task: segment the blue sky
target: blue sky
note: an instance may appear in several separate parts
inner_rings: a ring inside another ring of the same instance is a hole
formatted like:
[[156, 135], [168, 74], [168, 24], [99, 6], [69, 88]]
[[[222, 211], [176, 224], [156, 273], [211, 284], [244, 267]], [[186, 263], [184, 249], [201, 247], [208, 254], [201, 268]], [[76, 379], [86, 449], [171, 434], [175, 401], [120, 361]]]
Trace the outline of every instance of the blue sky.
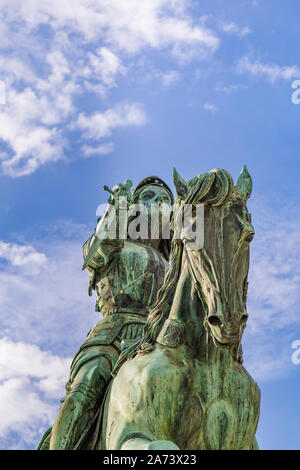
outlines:
[[300, 449], [299, 425], [300, 415], [298, 395], [300, 366], [292, 363], [292, 343], [300, 338], [299, 289], [300, 269], [299, 152], [300, 106], [292, 103], [292, 82], [300, 78], [299, 39], [300, 2], [272, 0], [212, 0], [208, 1], [184, 0], [113, 0], [50, 0], [0, 0], [0, 83], [5, 85], [5, 100], [0, 99], [0, 407], [0, 449], [32, 449], [55, 417], [67, 378], [70, 360], [98, 318], [92, 299], [87, 296], [88, 276], [82, 270], [82, 245], [96, 225], [96, 207], [107, 200], [107, 194], [101, 189], [105, 183], [110, 187], [129, 178], [135, 183], [149, 175], [159, 175], [171, 185], [173, 166], [187, 179], [216, 167], [226, 168], [235, 180], [245, 162], [253, 179], [253, 193], [248, 205], [256, 232], [251, 248], [248, 303], [249, 321], [244, 336], [245, 365], [260, 386], [262, 393], [261, 417], [256, 437], [262, 449]]

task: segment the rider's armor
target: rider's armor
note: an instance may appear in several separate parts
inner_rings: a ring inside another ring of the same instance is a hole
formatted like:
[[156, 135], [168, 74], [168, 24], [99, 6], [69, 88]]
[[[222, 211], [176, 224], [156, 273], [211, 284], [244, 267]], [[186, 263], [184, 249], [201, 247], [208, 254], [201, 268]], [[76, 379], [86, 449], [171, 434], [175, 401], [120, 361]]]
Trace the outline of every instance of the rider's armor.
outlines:
[[[146, 320], [151, 307], [156, 301], [158, 292], [163, 283], [168, 266], [169, 240], [161, 240], [157, 251], [148, 239], [142, 242], [129, 239], [96, 238], [95, 232], [83, 246], [83, 255], [90, 278], [89, 295], [96, 290], [96, 311], [101, 312], [103, 317], [88, 334], [86, 339], [72, 361], [69, 380], [66, 386], [66, 396], [61, 400], [63, 403], [59, 411], [54, 424], [44, 435], [37, 448], [42, 449], [85, 449], [85, 440], [97, 416], [100, 412], [111, 373], [122, 350], [141, 338]], [[133, 203], [145, 185], [152, 184], [167, 191], [173, 203], [173, 198], [171, 192], [165, 183], [157, 177], [149, 177], [142, 181], [136, 188], [133, 194]], [[118, 185], [127, 191], [129, 184]]]
[[[165, 274], [168, 267], [168, 261], [157, 250], [150, 246], [129, 239], [127, 240], [104, 240], [88, 267], [90, 278], [90, 293], [94, 288], [97, 296], [96, 305], [96, 310], [101, 312], [104, 318], [97, 323], [89, 333], [85, 341], [74, 358], [71, 368], [71, 375], [68, 387], [82, 364], [95, 357], [105, 355], [113, 367], [119, 353], [118, 349], [127, 345], [141, 337], [146, 319], [150, 309], [157, 297], [158, 290], [162, 286]], [[84, 260], [94, 239], [93, 235], [83, 246]], [[114, 348], [104, 348], [112, 344]]]

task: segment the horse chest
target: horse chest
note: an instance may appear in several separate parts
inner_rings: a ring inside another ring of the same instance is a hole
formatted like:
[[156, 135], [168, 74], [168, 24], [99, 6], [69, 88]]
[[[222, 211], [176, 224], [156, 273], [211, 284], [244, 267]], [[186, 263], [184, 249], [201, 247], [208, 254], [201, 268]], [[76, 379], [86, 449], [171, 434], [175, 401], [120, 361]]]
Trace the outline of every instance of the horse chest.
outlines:
[[251, 448], [257, 425], [259, 414], [260, 391], [257, 385], [241, 364], [233, 361], [229, 353], [225, 352], [217, 352], [222, 356], [219, 361], [180, 361], [173, 350], [169, 349], [163, 353], [158, 350], [152, 353], [153, 359], [143, 370], [147, 378], [143, 383], [143, 392], [142, 397], [146, 397], [146, 405], [153, 427], [162, 438], [172, 440], [182, 449], [198, 450], [207, 449], [247, 449]]
[[237, 364], [234, 367], [219, 365], [202, 366], [198, 369], [195, 377], [193, 395], [198, 397], [201, 404], [201, 426], [197, 433], [192, 438], [192, 448], [205, 449], [245, 449], [250, 448], [253, 441], [257, 425], [259, 414], [259, 390], [255, 382], [241, 365]]

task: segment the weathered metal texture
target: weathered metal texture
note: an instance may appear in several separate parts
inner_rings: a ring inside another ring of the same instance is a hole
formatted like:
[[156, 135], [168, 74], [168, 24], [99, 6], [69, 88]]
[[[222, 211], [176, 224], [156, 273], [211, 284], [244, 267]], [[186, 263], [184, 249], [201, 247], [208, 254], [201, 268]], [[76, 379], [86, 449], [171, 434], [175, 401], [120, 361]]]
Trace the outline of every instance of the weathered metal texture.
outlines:
[[[184, 204], [204, 204], [204, 246], [190, 250], [183, 230], [178, 239], [173, 239], [170, 256], [170, 265], [163, 283], [166, 265], [160, 243], [152, 241], [139, 243], [121, 240], [99, 240], [94, 236], [85, 244], [84, 253], [90, 278], [90, 290], [97, 289], [97, 310], [101, 309], [106, 317], [96, 325], [74, 359], [65, 399], [56, 419], [52, 432], [48, 432], [39, 448], [70, 449], [180, 449], [184, 450], [221, 449], [257, 449], [255, 434], [259, 417], [260, 393], [258, 386], [243, 366], [241, 340], [248, 316], [246, 308], [249, 260], [249, 247], [254, 231], [246, 205], [252, 189], [251, 178], [245, 166], [235, 186], [228, 172], [218, 169], [196, 176], [187, 182], [174, 170], [174, 182], [177, 193], [172, 226], [174, 232], [178, 213]], [[163, 199], [162, 192], [171, 201], [169, 188], [160, 180], [152, 177], [138, 185], [135, 192], [129, 194], [130, 201], [148, 196], [142, 185], [148, 185], [151, 190], [150, 204]], [[130, 193], [131, 181], [113, 188], [110, 199], [117, 203], [117, 194]], [[115, 378], [107, 389], [111, 369]], [[149, 315], [142, 335], [143, 324], [150, 309]]]
[[[71, 367], [69, 380], [66, 385], [66, 396], [61, 400], [62, 404], [52, 428], [46, 432], [38, 446], [39, 449], [79, 449], [89, 447], [88, 436], [110, 379], [110, 374], [122, 349], [140, 339], [146, 319], [152, 304], [156, 301], [158, 290], [162, 286], [168, 263], [166, 256], [168, 252], [164, 244], [157, 240], [141, 240], [98, 238], [96, 231], [84, 245], [83, 251], [85, 263], [90, 277], [89, 295], [96, 290], [96, 311], [101, 311], [105, 319], [100, 320], [90, 332], [74, 358]], [[142, 181], [132, 193], [131, 188], [132, 184], [130, 179], [123, 184], [116, 185], [110, 193], [109, 203], [118, 209], [120, 196], [126, 196], [129, 204], [135, 199], [140, 202], [148, 201], [149, 213], [152, 204], [162, 201], [170, 205], [174, 199], [167, 185], [157, 177], [151, 177]], [[116, 226], [118, 230], [119, 214], [117, 210]], [[147, 192], [151, 189], [149, 202], [147, 198]]]
[[205, 204], [205, 236], [203, 249], [188, 251], [184, 241], [173, 241], [171, 256], [171, 265], [157, 303], [149, 315], [144, 334], [138, 346], [128, 349], [119, 362], [121, 366], [112, 384], [102, 419], [102, 432], [98, 447], [104, 449], [252, 449], [257, 448], [255, 433], [259, 417], [260, 393], [258, 386], [243, 366], [240, 344], [243, 331], [247, 322], [246, 299], [249, 259], [249, 245], [254, 233], [246, 206], [246, 201], [251, 192], [251, 178], [245, 166], [235, 188], [229, 174], [223, 170], [215, 170], [192, 179], [187, 183], [175, 172], [175, 185], [178, 190], [177, 206], [185, 202]]

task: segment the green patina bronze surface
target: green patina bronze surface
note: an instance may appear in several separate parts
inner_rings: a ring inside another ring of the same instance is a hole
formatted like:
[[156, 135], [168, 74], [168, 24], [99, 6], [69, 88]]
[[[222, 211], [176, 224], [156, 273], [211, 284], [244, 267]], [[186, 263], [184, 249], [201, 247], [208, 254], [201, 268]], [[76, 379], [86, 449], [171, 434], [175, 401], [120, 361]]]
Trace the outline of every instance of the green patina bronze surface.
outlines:
[[[86, 447], [89, 433], [103, 399], [108, 384], [111, 378], [111, 372], [123, 348], [141, 338], [148, 313], [157, 296], [157, 292], [163, 283], [168, 264], [170, 241], [157, 239], [135, 240], [128, 238], [99, 238], [97, 234], [102, 222], [100, 219], [97, 229], [83, 247], [84, 265], [87, 269], [90, 277], [89, 296], [95, 289], [96, 295], [96, 311], [101, 312], [104, 318], [98, 322], [90, 332], [72, 361], [69, 380], [66, 386], [66, 395], [62, 400], [62, 404], [52, 428], [47, 431], [38, 445], [38, 449], [81, 449]], [[157, 177], [148, 177], [142, 181], [131, 191], [132, 182], [128, 180], [123, 184], [116, 185], [110, 193], [109, 204], [116, 209], [116, 220], [110, 217], [109, 208], [103, 218], [107, 223], [107, 232], [116, 221], [116, 233], [119, 233], [119, 215], [118, 208], [121, 197], [126, 197], [129, 205], [133, 203], [147, 204], [149, 217], [151, 206], [155, 204], [166, 203], [170, 206], [173, 202], [173, 196], [168, 186]]]
[[[243, 366], [241, 340], [248, 316], [246, 307], [249, 263], [249, 245], [255, 232], [246, 205], [252, 186], [250, 175], [245, 166], [235, 186], [228, 172], [218, 169], [200, 175], [187, 182], [175, 171], [174, 179], [177, 195], [172, 222], [172, 233], [176, 232], [176, 219], [184, 204], [204, 204], [204, 245], [191, 250], [184, 230], [172, 241], [168, 267], [168, 249], [161, 240], [139, 241], [128, 240], [98, 241], [93, 236], [84, 246], [84, 257], [91, 253], [87, 265], [91, 281], [90, 288], [96, 290], [97, 296], [96, 310], [101, 310], [105, 318], [99, 322], [89, 334], [73, 361], [66, 396], [52, 429], [42, 439], [39, 448], [76, 449], [180, 449], [184, 450], [221, 449], [257, 449], [255, 434], [259, 417], [260, 393], [258, 386]], [[167, 195], [171, 205], [172, 199], [169, 189], [161, 183], [150, 178], [137, 187], [130, 201], [138, 200], [145, 202], [144, 196], [153, 204]], [[128, 182], [117, 190], [130, 191]], [[107, 389], [111, 374], [115, 376]], [[117, 196], [112, 194], [112, 198], [117, 202]]]

